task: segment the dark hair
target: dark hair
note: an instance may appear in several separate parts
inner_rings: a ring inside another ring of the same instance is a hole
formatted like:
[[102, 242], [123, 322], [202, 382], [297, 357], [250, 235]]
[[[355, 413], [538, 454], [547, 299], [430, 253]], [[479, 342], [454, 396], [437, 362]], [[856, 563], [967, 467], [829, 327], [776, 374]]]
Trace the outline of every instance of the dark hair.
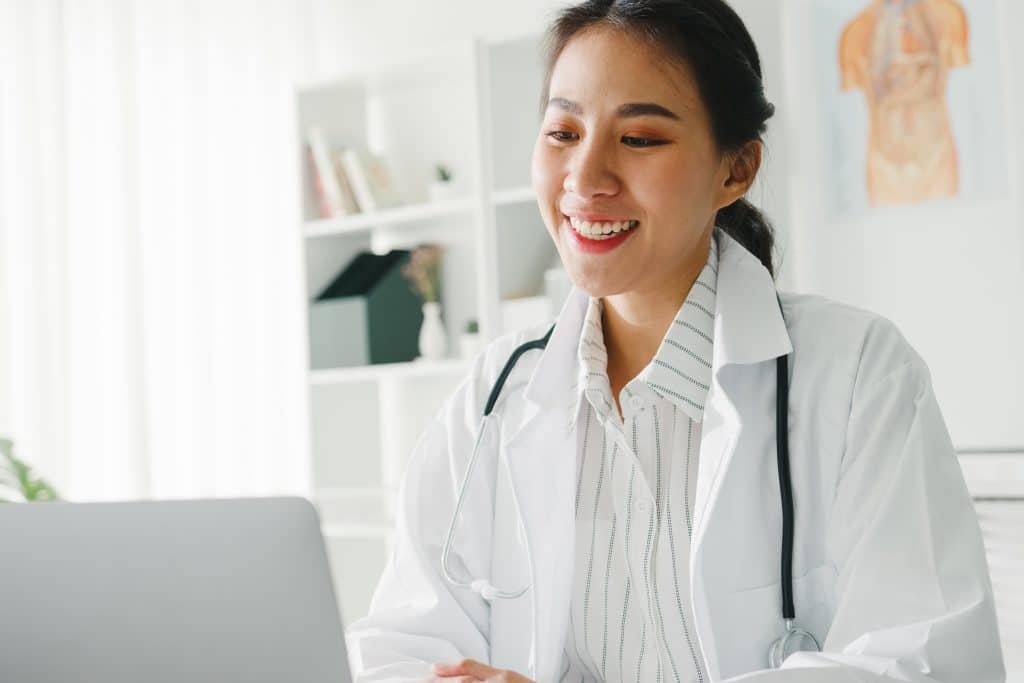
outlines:
[[[558, 58], [571, 38], [581, 31], [592, 27], [606, 26], [621, 30], [674, 59], [689, 65], [693, 72], [703, 102], [708, 112], [716, 145], [723, 153], [737, 153], [750, 141], [761, 140], [775, 108], [765, 97], [759, 56], [751, 36], [740, 18], [724, 0], [588, 0], [560, 10], [546, 35], [545, 54], [546, 68], [541, 104], [542, 114], [547, 104], [551, 75]], [[756, 256], [774, 277], [773, 259], [774, 231], [766, 217], [744, 197], [717, 212], [716, 224]]]

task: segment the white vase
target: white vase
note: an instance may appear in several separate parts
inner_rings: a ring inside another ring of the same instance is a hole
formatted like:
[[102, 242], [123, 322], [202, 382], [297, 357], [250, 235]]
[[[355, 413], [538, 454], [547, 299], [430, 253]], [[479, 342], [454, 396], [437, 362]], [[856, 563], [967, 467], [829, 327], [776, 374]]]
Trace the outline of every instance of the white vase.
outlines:
[[447, 335], [441, 319], [441, 313], [440, 302], [426, 302], [422, 304], [423, 320], [418, 339], [419, 352], [424, 360], [437, 360], [442, 358], [446, 355], [447, 347]]

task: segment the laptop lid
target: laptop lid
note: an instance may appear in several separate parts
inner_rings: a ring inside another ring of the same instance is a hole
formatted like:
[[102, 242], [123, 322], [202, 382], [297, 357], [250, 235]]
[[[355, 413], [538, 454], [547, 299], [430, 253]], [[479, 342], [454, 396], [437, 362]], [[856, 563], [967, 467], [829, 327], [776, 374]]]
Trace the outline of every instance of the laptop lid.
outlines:
[[311, 683], [350, 682], [342, 627], [317, 514], [311, 503], [301, 498], [95, 503], [35, 503], [0, 505], [0, 678], [21, 683], [138, 683], [225, 683], [229, 681]]

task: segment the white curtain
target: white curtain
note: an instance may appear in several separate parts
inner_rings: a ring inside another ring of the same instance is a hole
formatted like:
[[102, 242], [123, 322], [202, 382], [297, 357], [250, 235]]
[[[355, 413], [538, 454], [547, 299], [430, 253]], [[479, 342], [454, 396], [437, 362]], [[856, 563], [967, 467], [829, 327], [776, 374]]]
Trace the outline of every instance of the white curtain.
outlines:
[[8, 414], [0, 429], [14, 436], [18, 452], [72, 500], [227, 496], [306, 492], [308, 470], [305, 304], [302, 265], [294, 84], [310, 75], [314, 60], [311, 3], [290, 1], [0, 0], [0, 313], [0, 350], [5, 356]]

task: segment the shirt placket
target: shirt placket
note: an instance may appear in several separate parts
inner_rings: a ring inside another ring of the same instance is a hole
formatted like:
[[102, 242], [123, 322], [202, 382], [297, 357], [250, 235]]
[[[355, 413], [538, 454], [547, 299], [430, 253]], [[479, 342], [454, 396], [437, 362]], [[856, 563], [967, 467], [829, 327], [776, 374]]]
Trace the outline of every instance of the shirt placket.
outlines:
[[635, 614], [642, 614], [645, 622], [642, 631], [640, 650], [643, 654], [639, 673], [642, 680], [660, 681], [664, 679], [661, 667], [664, 645], [660, 636], [661, 629], [657, 617], [656, 560], [658, 553], [659, 520], [656, 496], [657, 478], [654, 435], [650, 422], [650, 398], [638, 382], [631, 382], [624, 388], [622, 398], [624, 431], [622, 435], [635, 471], [631, 472], [622, 503], [623, 514], [627, 514], [631, 525], [631, 541], [628, 551], [631, 582], [639, 599]]
[[[695, 626], [692, 617], [692, 604], [689, 588], [689, 567], [692, 514], [691, 510], [699, 446], [700, 424], [694, 422], [682, 410], [675, 410], [668, 420], [669, 432], [663, 435], [664, 442], [670, 445], [675, 458], [668, 473], [670, 481], [666, 495], [665, 511], [661, 529], [661, 540], [657, 562], [658, 574], [665, 582], [658, 585], [659, 593], [669, 597], [661, 605], [664, 642], [673, 644], [670, 666], [680, 674], [680, 680], [695, 680], [701, 683], [705, 681]], [[688, 443], [692, 446], [688, 455]]]

